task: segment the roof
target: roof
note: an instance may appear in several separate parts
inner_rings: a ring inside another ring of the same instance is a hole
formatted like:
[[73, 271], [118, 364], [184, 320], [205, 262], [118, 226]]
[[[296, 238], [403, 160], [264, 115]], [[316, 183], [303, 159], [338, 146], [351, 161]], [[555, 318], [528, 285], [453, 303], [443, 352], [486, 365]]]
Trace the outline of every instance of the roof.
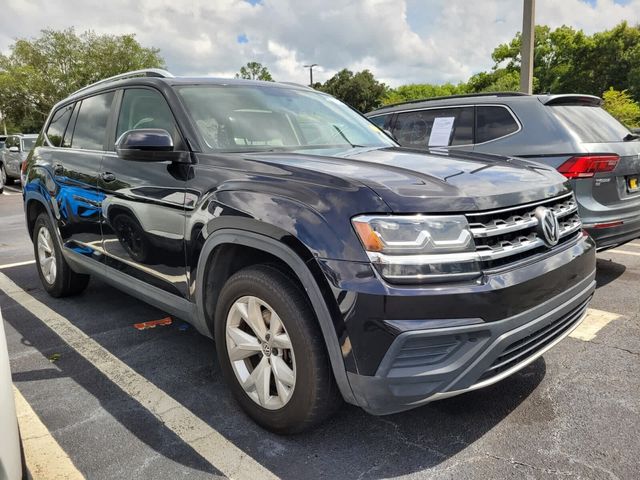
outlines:
[[536, 100], [546, 105], [576, 104], [591, 105], [600, 105], [602, 101], [600, 98], [591, 95], [575, 94], [547, 94], [531, 95], [518, 92], [497, 92], [493, 93], [486, 93], [459, 95], [432, 98], [410, 101], [396, 104], [388, 105], [367, 113], [366, 116], [374, 116], [399, 111], [412, 110], [424, 108], [458, 105], [477, 104], [490, 104], [494, 103], [507, 104], [514, 102], [524, 102]]

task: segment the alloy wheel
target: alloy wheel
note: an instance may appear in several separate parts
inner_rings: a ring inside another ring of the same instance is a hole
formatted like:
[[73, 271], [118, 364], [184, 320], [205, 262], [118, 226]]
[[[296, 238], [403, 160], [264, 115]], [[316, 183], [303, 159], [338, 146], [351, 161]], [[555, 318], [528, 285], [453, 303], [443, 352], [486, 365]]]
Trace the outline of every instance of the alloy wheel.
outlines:
[[274, 410], [282, 408], [289, 400], [294, 392], [296, 377], [296, 366], [294, 353], [290, 338], [278, 314], [265, 302], [254, 296], [244, 296], [235, 301], [228, 312], [226, 323], [226, 337], [227, 353], [235, 375], [244, 391], [253, 401], [265, 409]]
[[52, 238], [50, 232], [46, 227], [43, 226], [38, 230], [37, 243], [38, 261], [44, 278], [47, 283], [52, 284], [56, 281], [57, 269], [55, 251]]

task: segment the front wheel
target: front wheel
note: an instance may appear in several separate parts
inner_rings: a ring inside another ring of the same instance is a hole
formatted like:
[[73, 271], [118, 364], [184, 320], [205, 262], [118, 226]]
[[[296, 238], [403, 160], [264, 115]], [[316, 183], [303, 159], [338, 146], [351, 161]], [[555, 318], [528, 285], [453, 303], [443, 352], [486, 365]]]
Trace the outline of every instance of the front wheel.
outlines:
[[340, 405], [340, 397], [332, 373], [321, 332], [307, 298], [299, 286], [280, 270], [271, 266], [261, 265], [243, 269], [232, 276], [222, 289], [217, 306], [215, 330], [216, 348], [223, 375], [241, 406], [252, 419], [265, 428], [278, 433], [297, 433], [324, 420]]
[[55, 238], [50, 220], [46, 213], [41, 213], [36, 219], [33, 232], [34, 251], [38, 273], [45, 290], [53, 297], [62, 297], [80, 293], [85, 289], [89, 281], [89, 275], [79, 274], [72, 270], [62, 255], [61, 249]]

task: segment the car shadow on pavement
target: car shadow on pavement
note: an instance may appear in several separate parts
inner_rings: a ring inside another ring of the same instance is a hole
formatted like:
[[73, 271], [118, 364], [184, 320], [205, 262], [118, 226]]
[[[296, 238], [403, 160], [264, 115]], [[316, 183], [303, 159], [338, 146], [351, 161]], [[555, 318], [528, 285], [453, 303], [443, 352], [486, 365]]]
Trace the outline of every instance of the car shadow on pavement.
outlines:
[[[371, 416], [355, 406], [345, 405], [328, 421], [309, 432], [287, 437], [272, 434], [260, 428], [242, 413], [223, 382], [215, 358], [214, 342], [176, 320], [169, 326], [140, 331], [133, 328], [132, 323], [162, 318], [163, 313], [94, 279], [85, 293], [72, 299], [52, 299], [37, 286], [37, 274], [27, 269], [15, 269], [10, 276], [17, 284], [66, 318], [118, 358], [176, 400], [261, 464], [282, 478], [384, 478], [410, 474], [436, 466], [470, 446], [514, 411], [536, 388], [545, 377], [546, 367], [544, 359], [539, 359], [518, 373], [493, 386], [402, 413], [381, 417]], [[93, 395], [103, 408], [138, 439], [160, 454], [182, 465], [210, 474], [219, 473], [194, 451], [82, 357], [67, 346], [40, 321], [12, 301], [5, 298], [2, 303], [5, 320], [26, 339], [25, 347], [31, 345], [48, 358], [53, 353], [60, 353], [60, 358], [55, 364], [59, 372], [30, 372], [23, 367], [20, 354], [12, 363], [16, 384], [22, 389], [21, 382], [34, 380], [46, 375], [67, 377]], [[53, 391], [37, 393], [57, 400], [62, 410], [55, 418], [65, 418], [64, 391], [56, 391], [55, 382], [50, 382]], [[166, 472], [166, 478], [177, 478], [179, 472]]]
[[609, 259], [597, 258], [596, 267], [596, 288], [600, 288], [612, 282], [624, 274], [626, 270], [626, 266]]

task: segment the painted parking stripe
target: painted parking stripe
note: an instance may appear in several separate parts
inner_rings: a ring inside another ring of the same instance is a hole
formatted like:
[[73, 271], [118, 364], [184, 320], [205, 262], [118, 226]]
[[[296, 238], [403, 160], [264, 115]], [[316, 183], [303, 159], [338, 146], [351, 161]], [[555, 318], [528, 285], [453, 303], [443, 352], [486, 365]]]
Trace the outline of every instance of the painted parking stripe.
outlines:
[[5, 275], [0, 272], [0, 289], [45, 324], [65, 342], [111, 381], [148, 411], [219, 471], [230, 478], [251, 480], [277, 478], [273, 473], [230, 442], [209, 425], [165, 392], [139, 374], [91, 338], [65, 318], [23, 290]]
[[597, 336], [598, 332], [612, 321], [619, 319], [621, 315], [609, 312], [588, 308], [586, 316], [582, 323], [574, 330], [570, 333], [570, 337], [586, 341], [591, 341]]
[[635, 256], [640, 256], [640, 252], [623, 250], [613, 249], [614, 250], [609, 250], [609, 253], [619, 254]]
[[65, 479], [69, 480], [84, 479], [83, 475], [79, 472], [67, 454], [60, 446], [22, 395], [14, 385], [14, 395], [19, 426], [28, 470], [34, 480]]
[[27, 261], [19, 262], [1, 265], [0, 266], [0, 270], [5, 269], [21, 266], [33, 264], [35, 264], [35, 260], [29, 260]]

